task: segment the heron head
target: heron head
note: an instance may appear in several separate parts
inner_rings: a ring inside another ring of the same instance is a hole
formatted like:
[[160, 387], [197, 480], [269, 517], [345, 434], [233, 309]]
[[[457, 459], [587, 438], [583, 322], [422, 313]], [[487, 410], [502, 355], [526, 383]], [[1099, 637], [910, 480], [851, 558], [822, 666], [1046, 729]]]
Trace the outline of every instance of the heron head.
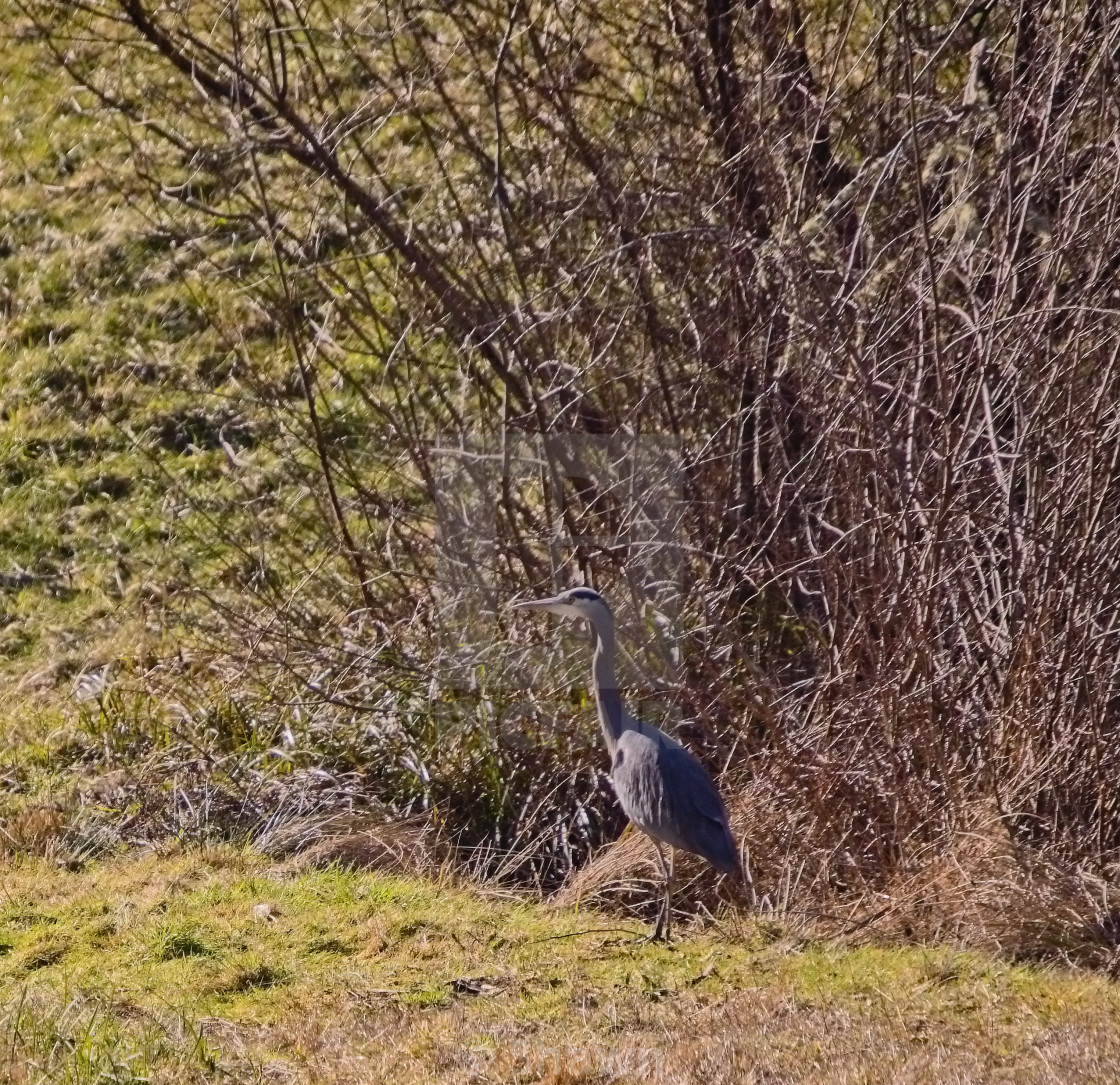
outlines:
[[612, 618], [610, 608], [605, 599], [595, 590], [584, 587], [576, 587], [564, 591], [553, 597], [513, 604], [512, 609], [521, 610], [542, 610], [570, 618], [583, 618], [598, 627], [604, 620], [608, 621]]

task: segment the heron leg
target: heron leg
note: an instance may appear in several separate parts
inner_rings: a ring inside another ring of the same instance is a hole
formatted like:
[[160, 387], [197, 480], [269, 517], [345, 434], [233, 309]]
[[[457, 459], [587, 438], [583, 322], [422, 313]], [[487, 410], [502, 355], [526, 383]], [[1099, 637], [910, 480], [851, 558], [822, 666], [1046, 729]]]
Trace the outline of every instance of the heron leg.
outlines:
[[671, 845], [669, 849], [668, 866], [666, 878], [665, 897], [666, 920], [665, 933], [666, 944], [670, 941], [671, 931], [671, 920], [673, 885], [675, 870], [675, 850]]
[[670, 846], [670, 857], [667, 865], [660, 843], [655, 841], [656, 850], [664, 881], [664, 889], [661, 906], [656, 924], [650, 940], [654, 941], [663, 940], [668, 943], [670, 939], [671, 929], [671, 903], [673, 868], [673, 850]]

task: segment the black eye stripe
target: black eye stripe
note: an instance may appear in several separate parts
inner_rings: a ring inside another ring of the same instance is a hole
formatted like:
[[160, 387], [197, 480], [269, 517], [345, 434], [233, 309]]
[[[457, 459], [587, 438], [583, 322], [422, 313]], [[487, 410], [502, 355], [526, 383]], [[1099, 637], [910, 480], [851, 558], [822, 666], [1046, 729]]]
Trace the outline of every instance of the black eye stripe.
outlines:
[[602, 597], [596, 591], [589, 589], [573, 589], [568, 594], [569, 599], [577, 600], [596, 601], [602, 601]]

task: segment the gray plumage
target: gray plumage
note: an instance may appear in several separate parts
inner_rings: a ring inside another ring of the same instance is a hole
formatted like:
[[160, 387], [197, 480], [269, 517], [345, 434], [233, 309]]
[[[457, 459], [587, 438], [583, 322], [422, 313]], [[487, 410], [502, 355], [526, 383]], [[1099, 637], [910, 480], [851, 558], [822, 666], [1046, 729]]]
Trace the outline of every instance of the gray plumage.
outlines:
[[[514, 605], [518, 609], [538, 609], [589, 622], [594, 632], [596, 643], [592, 667], [593, 689], [604, 739], [611, 759], [610, 778], [622, 809], [633, 824], [654, 840], [665, 877], [665, 896], [653, 937], [669, 937], [671, 922], [672, 848], [680, 848], [702, 856], [721, 872], [739, 872], [740, 862], [722, 799], [708, 773], [694, 756], [672, 737], [630, 715], [623, 703], [614, 672], [615, 639], [613, 614], [603, 597], [589, 588], [573, 588], [551, 598]], [[660, 847], [664, 844], [670, 846], [670, 861], [667, 867]]]

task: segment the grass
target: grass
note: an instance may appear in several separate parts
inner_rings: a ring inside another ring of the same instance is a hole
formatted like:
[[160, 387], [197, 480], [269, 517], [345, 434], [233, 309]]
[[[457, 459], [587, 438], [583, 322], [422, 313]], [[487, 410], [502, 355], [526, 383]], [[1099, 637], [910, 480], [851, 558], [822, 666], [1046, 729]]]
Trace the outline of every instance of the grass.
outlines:
[[[208, 261], [238, 249], [218, 240], [194, 259], [185, 257], [132, 171], [120, 132], [88, 96], [75, 88], [42, 47], [19, 32], [23, 21], [12, 5], [0, 2], [6, 28], [0, 62], [0, 393], [0, 676], [42, 700], [68, 688], [74, 677], [126, 656], [154, 660], [176, 649], [174, 606], [185, 608], [184, 588], [195, 581], [217, 582], [249, 530], [236, 516], [248, 486], [276, 487], [271, 450], [258, 448], [274, 424], [236, 378], [246, 359], [282, 374], [288, 365], [273, 328], [253, 313], [236, 285], [227, 286]], [[253, 459], [251, 484], [232, 477], [220, 445], [223, 438]]]
[[104, 654], [122, 615], [122, 599], [137, 595], [136, 566], [156, 550], [160, 530], [158, 473], [125, 431], [126, 420], [157, 411], [160, 400], [175, 396], [173, 380], [154, 381], [139, 369], [146, 356], [160, 357], [183, 334], [140, 325], [128, 314], [171, 288], [143, 281], [156, 256], [141, 243], [151, 227], [105, 180], [103, 169], [118, 158], [111, 128], [94, 124], [65, 79], [31, 43], [6, 39], [1, 63], [5, 92], [0, 104], [0, 273], [8, 319], [0, 336], [0, 403], [6, 420], [0, 450], [3, 501], [0, 505], [0, 573], [8, 574], [0, 635], [0, 667], [13, 679], [39, 674], [41, 687], [63, 682]]
[[4, 871], [0, 915], [0, 1048], [10, 1080], [220, 1080], [519, 1081], [575, 1082], [788, 1080], [849, 1082], [974, 1080], [1109, 1081], [1120, 1076], [1120, 991], [1104, 976], [1008, 963], [943, 947], [887, 947], [818, 941], [782, 922], [728, 916], [668, 947], [634, 941], [638, 929], [599, 913], [553, 907], [444, 882], [333, 868], [291, 875], [243, 849], [210, 848], [121, 856], [69, 873], [39, 858], [21, 858]]

